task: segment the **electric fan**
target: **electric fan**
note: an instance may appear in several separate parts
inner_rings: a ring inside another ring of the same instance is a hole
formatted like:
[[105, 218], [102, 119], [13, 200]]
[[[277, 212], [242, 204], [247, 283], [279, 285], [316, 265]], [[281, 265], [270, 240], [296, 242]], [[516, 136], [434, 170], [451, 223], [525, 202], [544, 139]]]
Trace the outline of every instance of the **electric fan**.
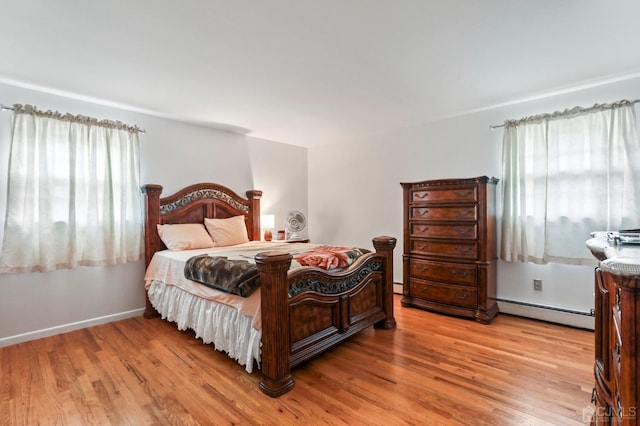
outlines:
[[293, 211], [288, 212], [286, 222], [286, 227], [288, 231], [288, 235], [287, 239], [294, 240], [301, 239], [299, 232], [305, 228], [306, 224], [306, 219], [303, 213], [294, 209]]

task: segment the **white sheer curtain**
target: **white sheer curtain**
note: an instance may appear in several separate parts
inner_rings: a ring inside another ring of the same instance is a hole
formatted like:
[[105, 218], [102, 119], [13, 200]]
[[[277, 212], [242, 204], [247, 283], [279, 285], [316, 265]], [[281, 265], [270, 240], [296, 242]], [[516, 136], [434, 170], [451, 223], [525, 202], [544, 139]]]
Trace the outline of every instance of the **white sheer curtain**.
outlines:
[[7, 209], [0, 264], [0, 273], [42, 272], [81, 266], [92, 266], [131, 262], [141, 259], [143, 251], [142, 203], [140, 194], [139, 129], [122, 123], [48, 111], [42, 112], [31, 106], [15, 105], [9, 169]]
[[503, 146], [503, 205], [501, 255], [502, 260], [541, 263], [549, 262], [592, 265], [594, 260], [584, 244], [592, 231], [615, 230], [640, 227], [640, 144], [636, 130], [636, 120], [632, 101], [621, 101], [613, 104], [597, 105], [586, 109], [580, 108], [505, 122]]

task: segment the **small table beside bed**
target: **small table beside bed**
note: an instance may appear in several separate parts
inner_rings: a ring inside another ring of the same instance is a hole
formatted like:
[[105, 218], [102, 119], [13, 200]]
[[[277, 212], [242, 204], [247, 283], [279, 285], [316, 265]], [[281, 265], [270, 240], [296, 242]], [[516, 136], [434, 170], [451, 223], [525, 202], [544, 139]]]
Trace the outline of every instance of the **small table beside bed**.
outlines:
[[198, 337], [234, 359], [251, 373], [255, 364], [261, 369], [260, 390], [273, 398], [288, 392], [294, 385], [291, 369], [329, 349], [356, 333], [370, 326], [383, 329], [396, 328], [393, 310], [393, 251], [397, 239], [385, 236], [373, 238], [375, 252], [351, 247], [334, 247], [317, 244], [260, 241], [260, 190], [249, 190], [243, 198], [222, 184], [200, 183], [186, 187], [172, 195], [161, 198], [162, 186], [149, 184], [142, 187], [145, 200], [145, 275], [146, 301], [145, 318], [161, 317], [177, 324], [179, 329], [193, 329]]

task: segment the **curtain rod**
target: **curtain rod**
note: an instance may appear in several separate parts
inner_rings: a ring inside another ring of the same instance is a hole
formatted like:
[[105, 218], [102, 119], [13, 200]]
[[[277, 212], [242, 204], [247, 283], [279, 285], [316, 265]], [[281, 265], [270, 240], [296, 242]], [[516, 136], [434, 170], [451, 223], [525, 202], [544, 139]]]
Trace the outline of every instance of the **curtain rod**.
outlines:
[[[0, 104], [0, 110], [3, 111], [14, 111], [14, 107], [3, 105], [5, 104]], [[144, 134], [146, 133], [144, 129], [140, 129], [139, 128], [138, 133]]]
[[[490, 125], [489, 127], [490, 131], [492, 131], [497, 128], [500, 128], [505, 126], [504, 124], [500, 124], [498, 125]], [[640, 102], [640, 99], [637, 99], [630, 102], [633, 104], [635, 104]]]

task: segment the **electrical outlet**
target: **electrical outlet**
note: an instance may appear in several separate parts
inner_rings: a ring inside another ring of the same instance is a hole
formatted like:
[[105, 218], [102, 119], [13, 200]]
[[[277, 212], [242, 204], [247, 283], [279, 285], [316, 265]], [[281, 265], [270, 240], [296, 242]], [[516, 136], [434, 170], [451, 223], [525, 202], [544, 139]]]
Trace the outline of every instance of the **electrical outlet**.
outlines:
[[542, 280], [536, 279], [534, 279], [533, 282], [534, 290], [537, 291], [542, 291]]

